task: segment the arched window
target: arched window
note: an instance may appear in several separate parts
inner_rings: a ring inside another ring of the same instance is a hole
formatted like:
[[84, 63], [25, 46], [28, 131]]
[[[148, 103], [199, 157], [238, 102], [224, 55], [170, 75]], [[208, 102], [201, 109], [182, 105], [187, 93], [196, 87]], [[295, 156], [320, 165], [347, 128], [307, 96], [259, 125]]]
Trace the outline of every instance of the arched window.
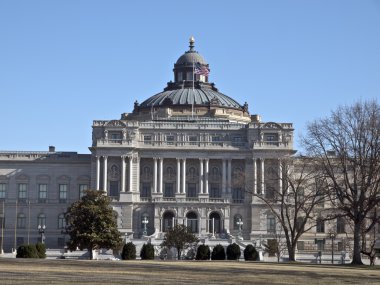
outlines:
[[166, 211], [163, 215], [163, 226], [162, 230], [163, 232], [167, 232], [170, 229], [174, 227], [175, 223], [175, 217], [174, 213], [170, 211]]
[[65, 217], [63, 213], [62, 213], [58, 215], [58, 228], [61, 229], [65, 229], [66, 225], [66, 222]]
[[234, 230], [238, 230], [243, 228], [243, 227], [242, 223], [240, 226], [239, 223], [243, 221], [242, 216], [239, 214], [238, 214], [234, 216]]
[[186, 214], [186, 225], [190, 230], [193, 233], [198, 233], [198, 221], [197, 214], [193, 212], [190, 212]]
[[222, 223], [220, 215], [216, 212], [212, 212], [209, 217], [209, 232], [212, 233], [217, 234], [221, 233], [222, 229]]
[[21, 213], [19, 213], [17, 217], [17, 228], [24, 229], [26, 226], [26, 218], [25, 214]]
[[37, 220], [37, 225], [40, 225], [41, 227], [46, 226], [46, 215], [42, 213], [38, 215]]
[[338, 217], [337, 220], [336, 224], [337, 228], [337, 232], [338, 234], [343, 233], [345, 233], [345, 221], [344, 217]]
[[173, 179], [175, 177], [175, 173], [172, 167], [167, 167], [166, 172], [167, 172], [167, 176], [169, 179]]

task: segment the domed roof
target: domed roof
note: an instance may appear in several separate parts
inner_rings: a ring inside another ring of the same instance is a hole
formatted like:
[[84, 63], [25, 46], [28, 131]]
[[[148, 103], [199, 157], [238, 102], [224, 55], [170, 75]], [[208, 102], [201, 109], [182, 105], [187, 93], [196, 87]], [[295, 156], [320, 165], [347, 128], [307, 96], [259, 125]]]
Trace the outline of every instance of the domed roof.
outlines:
[[194, 45], [195, 41], [194, 37], [191, 37], [189, 40], [189, 48], [191, 48], [187, 51], [181, 56], [179, 58], [176, 63], [176, 65], [181, 64], [189, 65], [194, 63], [198, 63], [202, 64], [207, 65], [207, 63], [203, 57], [196, 51], [194, 49]]
[[194, 51], [187, 51], [181, 56], [179, 58], [176, 63], [177, 64], [193, 64], [193, 62], [196, 63], [205, 64], [206, 66], [207, 62], [205, 60], [198, 52]]
[[194, 89], [190, 88], [185, 88], [181, 89], [170, 90], [164, 91], [153, 96], [141, 103], [140, 107], [144, 108], [153, 107], [172, 105], [192, 105], [190, 104], [209, 106], [210, 104], [222, 107], [241, 109], [243, 107], [237, 102], [228, 96], [216, 91], [209, 88], [198, 88]]

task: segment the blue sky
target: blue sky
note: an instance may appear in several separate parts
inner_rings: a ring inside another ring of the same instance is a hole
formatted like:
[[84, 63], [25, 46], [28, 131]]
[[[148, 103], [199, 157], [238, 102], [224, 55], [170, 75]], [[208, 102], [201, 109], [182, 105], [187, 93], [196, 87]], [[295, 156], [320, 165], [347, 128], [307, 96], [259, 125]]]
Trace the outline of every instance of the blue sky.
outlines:
[[173, 65], [179, 56], [188, 49], [188, 38], [193, 34], [196, 40], [196, 48], [210, 64], [211, 71], [210, 78], [221, 91], [241, 103], [248, 102], [250, 114], [261, 114], [264, 121], [293, 122], [296, 129], [296, 140], [309, 121], [325, 116], [339, 105], [380, 97], [380, 0], [321, 0], [211, 1], [115, 1], [86, 1], [74, 0], [58, 1], [0, 0], [0, 119], [1, 123], [0, 150], [47, 150], [49, 145], [55, 145], [58, 151], [76, 151], [89, 154], [92, 120], [119, 119], [122, 112], [132, 112], [134, 100], [141, 101], [161, 91], [172, 78]]

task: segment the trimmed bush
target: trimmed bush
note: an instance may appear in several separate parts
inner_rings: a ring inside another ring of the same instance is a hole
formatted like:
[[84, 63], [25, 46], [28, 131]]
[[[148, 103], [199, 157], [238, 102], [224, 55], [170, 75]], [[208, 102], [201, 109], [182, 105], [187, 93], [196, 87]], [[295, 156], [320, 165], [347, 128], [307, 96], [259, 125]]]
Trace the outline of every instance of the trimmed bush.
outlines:
[[210, 258], [210, 250], [209, 246], [202, 244], [197, 248], [196, 259], [197, 260], [209, 260]]
[[35, 245], [37, 252], [39, 258], [44, 258], [42, 259], [46, 258], [46, 249], [45, 244], [44, 244], [40, 242], [39, 242]]
[[141, 250], [140, 255], [141, 259], [146, 260], [150, 260], [154, 259], [154, 247], [149, 242], [148, 244], [144, 244]]
[[213, 260], [225, 260], [226, 256], [224, 248], [222, 245], [219, 244], [215, 246], [212, 251], [211, 258]]
[[244, 259], [247, 261], [254, 261], [258, 260], [259, 255], [258, 254], [258, 253], [253, 245], [249, 244], [249, 246], [248, 244], [244, 250]]
[[18, 247], [17, 252], [16, 258], [39, 258], [37, 250], [35, 245], [26, 245], [26, 244]]
[[227, 260], [238, 260], [240, 258], [241, 252], [240, 247], [235, 243], [231, 244], [227, 247]]
[[123, 246], [121, 257], [124, 260], [132, 260], [136, 259], [136, 248], [135, 246], [131, 241]]

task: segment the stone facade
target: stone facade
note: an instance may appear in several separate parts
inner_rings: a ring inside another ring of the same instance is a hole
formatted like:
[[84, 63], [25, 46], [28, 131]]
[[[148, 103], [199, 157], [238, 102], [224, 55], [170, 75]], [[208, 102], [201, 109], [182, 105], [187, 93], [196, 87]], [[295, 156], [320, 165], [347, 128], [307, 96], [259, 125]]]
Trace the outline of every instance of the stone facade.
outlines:
[[[174, 65], [174, 82], [169, 82], [164, 91], [153, 96], [140, 104], [136, 101], [132, 113], [123, 113], [119, 119], [93, 122], [91, 154], [83, 155], [72, 152], [58, 152], [51, 148], [48, 152], [0, 152], [0, 206], [3, 210], [4, 224], [4, 249], [9, 250], [25, 242], [36, 242], [40, 235], [37, 228], [40, 223], [46, 225], [46, 243], [48, 247], [63, 247], [65, 238], [62, 215], [72, 202], [79, 199], [83, 190], [89, 188], [103, 190], [113, 199], [112, 205], [117, 216], [120, 230], [129, 239], [139, 240], [148, 237], [155, 240], [161, 240], [164, 232], [175, 224], [186, 224], [202, 239], [224, 244], [236, 238], [246, 243], [261, 244], [262, 240], [273, 238], [272, 231], [277, 228], [276, 222], [266, 206], [251, 194], [265, 195], [268, 189], [283, 187], [281, 179], [273, 179], [274, 175], [281, 178], [284, 170], [283, 161], [294, 154], [293, 145], [294, 130], [292, 123], [262, 122], [260, 115], [250, 115], [246, 103], [241, 105], [231, 98], [219, 92], [213, 83], [208, 82], [209, 65], [194, 49], [194, 42], [192, 38], [189, 49]], [[316, 238], [325, 238], [326, 234], [318, 234], [314, 232], [306, 235], [302, 245], [307, 250], [316, 250]], [[196, 63], [204, 68], [200, 71], [195, 69]], [[194, 59], [198, 62], [189, 62]]]

